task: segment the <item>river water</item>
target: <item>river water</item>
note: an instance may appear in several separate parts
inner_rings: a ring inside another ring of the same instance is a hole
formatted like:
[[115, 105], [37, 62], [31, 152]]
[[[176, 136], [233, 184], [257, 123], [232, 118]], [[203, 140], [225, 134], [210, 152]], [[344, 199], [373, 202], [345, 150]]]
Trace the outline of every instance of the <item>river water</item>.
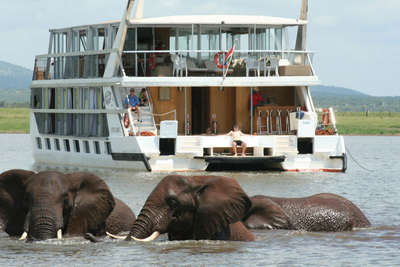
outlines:
[[[259, 194], [282, 197], [302, 197], [324, 192], [339, 194], [354, 202], [363, 212], [372, 224], [372, 228], [338, 233], [319, 233], [277, 230], [271, 231], [254, 231], [257, 240], [253, 242], [191, 241], [169, 242], [164, 234], [151, 243], [128, 242], [103, 238], [101, 243], [91, 243], [80, 237], [66, 238], [60, 241], [52, 240], [35, 243], [26, 243], [15, 238], [10, 238], [0, 228], [0, 266], [23, 266], [27, 264], [36, 264], [42, 266], [181, 266], [376, 266], [394, 266], [400, 264], [400, 137], [345, 136], [346, 147], [352, 156], [348, 155], [348, 169], [346, 173], [231, 172], [215, 173], [206, 173], [222, 175], [236, 179], [249, 196]], [[159, 181], [168, 174], [162, 173], [136, 172], [125, 170], [93, 169], [72, 168], [35, 165], [31, 154], [29, 134], [0, 134], [0, 172], [15, 168], [19, 168], [36, 171], [53, 170], [64, 172], [92, 171], [104, 179], [115, 196], [124, 201], [138, 214], [148, 195]], [[205, 173], [178, 173], [182, 175], [200, 175]]]

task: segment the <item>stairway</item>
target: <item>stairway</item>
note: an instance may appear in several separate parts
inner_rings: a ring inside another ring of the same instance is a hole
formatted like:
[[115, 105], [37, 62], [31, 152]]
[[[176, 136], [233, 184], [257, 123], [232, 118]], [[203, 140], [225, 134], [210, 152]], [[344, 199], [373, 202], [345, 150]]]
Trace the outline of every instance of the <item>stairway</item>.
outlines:
[[151, 110], [151, 107], [148, 105], [144, 106], [140, 106], [140, 111], [141, 109], [140, 116], [140, 120], [143, 122], [138, 122], [137, 119], [137, 115], [135, 112], [134, 119], [134, 125], [135, 131], [136, 133], [145, 131], [152, 132], [156, 135], [157, 135], [157, 129], [154, 122], [153, 117]]
[[288, 153], [296, 153], [297, 155], [297, 148], [295, 142], [295, 136], [292, 136], [289, 135], [285, 136], [276, 136], [275, 139], [275, 155], [284, 155]]
[[[157, 135], [157, 129], [153, 118], [152, 111], [152, 107], [148, 104], [145, 106], [140, 106], [140, 119], [142, 122], [138, 122], [138, 120], [137, 113], [133, 112], [131, 113], [132, 115], [135, 135], [137, 134], [135, 133], [146, 131], [151, 132]], [[125, 100], [129, 91], [125, 88], [120, 88], [116, 92], [117, 99], [119, 100], [118, 106], [125, 108]], [[138, 98], [140, 92], [140, 88], [135, 88], [135, 94]]]
[[186, 136], [180, 138], [180, 145], [177, 151], [177, 154], [192, 154], [195, 156], [202, 156], [203, 153], [202, 148], [200, 145], [201, 143], [201, 137], [199, 136]]

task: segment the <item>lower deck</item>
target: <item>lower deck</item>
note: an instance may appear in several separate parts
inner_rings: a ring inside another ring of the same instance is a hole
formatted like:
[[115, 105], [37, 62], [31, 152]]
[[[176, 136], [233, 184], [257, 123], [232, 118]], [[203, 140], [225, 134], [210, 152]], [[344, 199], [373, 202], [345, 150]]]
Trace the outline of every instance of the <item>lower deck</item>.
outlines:
[[[346, 171], [346, 159], [343, 138], [339, 136], [317, 136], [305, 138], [300, 138], [294, 135], [245, 136], [241, 139], [247, 143], [246, 156], [232, 156], [232, 147], [230, 137], [226, 136], [177, 136], [173, 138], [164, 138], [160, 136], [148, 136], [109, 138], [84, 138], [63, 136], [37, 135], [36, 137], [32, 136], [35, 162], [41, 164], [108, 168], [120, 168], [144, 171], [188, 171], [211, 170], [233, 170], [237, 169], [258, 170], [311, 171]], [[238, 146], [239, 154], [242, 148]]]

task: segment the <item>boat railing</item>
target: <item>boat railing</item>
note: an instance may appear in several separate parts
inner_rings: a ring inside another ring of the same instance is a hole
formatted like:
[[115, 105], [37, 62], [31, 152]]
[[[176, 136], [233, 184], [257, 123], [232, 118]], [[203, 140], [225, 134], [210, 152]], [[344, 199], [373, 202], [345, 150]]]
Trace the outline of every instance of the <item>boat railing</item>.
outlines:
[[152, 96], [150, 90], [147, 89], [147, 95], [149, 102], [149, 107], [151, 115], [151, 118], [152, 126], [153, 124], [156, 129], [156, 125], [155, 120], [153, 114], [153, 101]]
[[326, 108], [324, 109], [320, 108], [316, 108], [316, 113], [318, 117], [318, 121], [317, 130], [321, 131], [321, 132], [325, 131], [328, 134], [333, 134], [338, 135], [337, 127], [335, 110], [331, 107], [330, 108]]
[[[178, 68], [182, 70], [179, 76], [220, 76], [224, 75], [231, 76], [250, 76], [246, 70], [246, 60], [251, 59], [257, 62], [255, 68], [262, 74], [261, 77], [267, 76], [267, 71], [270, 67], [271, 59], [275, 58], [279, 59], [279, 64], [285, 71], [279, 76], [316, 76], [312, 61], [314, 51], [274, 50], [235, 50], [233, 53], [233, 59], [228, 69], [224, 63], [225, 57], [228, 51], [222, 50], [169, 50], [125, 51], [120, 52], [114, 49], [103, 50], [72, 52], [40, 55], [36, 56], [34, 69], [33, 80], [44, 80], [86, 78], [96, 78], [103, 77], [107, 62], [111, 53], [117, 53], [119, 60], [118, 71], [115, 72], [117, 77], [175, 76], [178, 72], [173, 72], [174, 68]], [[170, 60], [173, 54], [178, 55], [179, 61], [185, 63], [182, 65], [176, 65]], [[303, 58], [300, 62], [296, 59]]]
[[124, 76], [123, 72], [124, 68], [121, 62], [123, 62], [117, 49], [107, 49], [105, 50], [82, 51], [76, 52], [72, 52], [45, 54], [36, 56], [35, 60], [33, 76], [33, 80], [48, 80], [63, 79], [86, 78], [94, 78], [103, 77], [107, 61], [111, 53], [116, 53], [119, 59], [119, 70], [117, 74], [119, 76]]
[[[225, 75], [226, 69], [224, 60], [228, 51], [220, 50], [150, 50], [146, 51], [124, 51], [122, 57], [124, 69], [127, 76], [179, 76], [186, 76], [186, 70], [189, 76], [210, 76]], [[289, 65], [294, 66], [309, 66], [308, 72], [301, 72], [305, 76], [315, 76], [312, 60], [314, 53], [313, 51], [275, 50], [234, 50], [232, 60], [227, 73], [231, 76], [246, 76], [246, 59], [250, 58], [257, 61], [259, 70], [266, 76], [267, 70], [270, 65], [270, 58], [278, 58], [280, 65], [285, 66]], [[303, 58], [302, 63], [296, 62], [295, 58], [297, 55]], [[179, 60], [176, 64], [170, 55], [177, 55]], [[177, 68], [182, 69], [180, 73], [173, 71]], [[181, 64], [184, 58], [183, 67]], [[188, 64], [189, 60], [193, 64]]]
[[[151, 115], [158, 117], [166, 116], [170, 114], [173, 114], [173, 120], [177, 120], [176, 114], [176, 110], [172, 110], [161, 114], [154, 114], [154, 113]], [[163, 121], [160, 117], [159, 121], [160, 123], [154, 125], [159, 126], [160, 126], [161, 121]]]

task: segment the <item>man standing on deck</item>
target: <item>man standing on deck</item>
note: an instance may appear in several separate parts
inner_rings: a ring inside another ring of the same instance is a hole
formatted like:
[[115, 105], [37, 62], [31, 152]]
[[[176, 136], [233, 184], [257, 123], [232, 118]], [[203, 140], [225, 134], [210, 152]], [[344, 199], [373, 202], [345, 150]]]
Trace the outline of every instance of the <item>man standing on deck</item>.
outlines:
[[238, 125], [236, 123], [233, 128], [233, 131], [231, 131], [225, 136], [231, 136], [233, 141], [232, 142], [233, 149], [234, 155], [232, 156], [237, 156], [237, 146], [242, 146], [242, 152], [241, 156], [245, 156], [245, 152], [247, 144], [246, 143], [246, 142], [241, 141], [241, 136], [245, 136], [247, 134], [242, 133], [239, 129]]
[[[262, 97], [259, 93], [259, 89], [256, 87], [254, 87], [253, 90], [253, 103], [252, 110], [254, 114], [255, 109], [257, 106], [261, 106], [263, 105], [262, 101], [263, 101]], [[249, 96], [249, 102], [251, 102], [250, 99], [251, 96]], [[250, 103], [249, 104], [250, 106]]]
[[132, 88], [130, 90], [130, 95], [125, 99], [125, 103], [130, 111], [134, 111], [137, 112], [138, 118], [138, 120], [137, 120], [139, 123], [143, 121], [140, 120], [140, 109], [139, 104], [140, 106], [140, 101], [138, 97], [134, 94], [136, 89]]

